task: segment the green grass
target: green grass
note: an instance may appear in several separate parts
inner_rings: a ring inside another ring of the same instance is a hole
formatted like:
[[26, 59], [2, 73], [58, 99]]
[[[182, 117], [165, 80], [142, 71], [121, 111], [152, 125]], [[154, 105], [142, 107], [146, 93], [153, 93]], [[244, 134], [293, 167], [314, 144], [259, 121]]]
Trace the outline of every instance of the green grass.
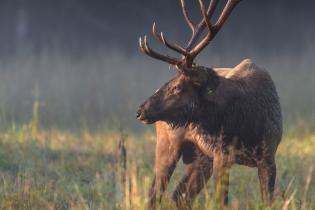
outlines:
[[[155, 143], [155, 134], [150, 132], [140, 135], [127, 134], [128, 136], [123, 135], [119, 132], [92, 132], [84, 131], [73, 133], [57, 130], [41, 131], [34, 128], [35, 121], [29, 125], [13, 129], [0, 133], [0, 209], [121, 209], [144, 209], [146, 204], [146, 195], [152, 179]], [[277, 154], [278, 174], [276, 188], [276, 199], [272, 209], [315, 209], [315, 173], [311, 171], [315, 163], [315, 134], [296, 135], [297, 132], [289, 132], [284, 137]], [[260, 198], [257, 170], [244, 167], [236, 166], [232, 170], [230, 181], [230, 209], [263, 209]], [[213, 191], [211, 179], [206, 190], [202, 191], [195, 203], [195, 209], [209, 209], [213, 205], [212, 196]], [[184, 164], [180, 163], [173, 177], [168, 190], [163, 200], [162, 209], [173, 209], [174, 207], [169, 197], [183, 172]], [[118, 145], [120, 139], [124, 139], [127, 152], [126, 163], [126, 171], [121, 163]]]

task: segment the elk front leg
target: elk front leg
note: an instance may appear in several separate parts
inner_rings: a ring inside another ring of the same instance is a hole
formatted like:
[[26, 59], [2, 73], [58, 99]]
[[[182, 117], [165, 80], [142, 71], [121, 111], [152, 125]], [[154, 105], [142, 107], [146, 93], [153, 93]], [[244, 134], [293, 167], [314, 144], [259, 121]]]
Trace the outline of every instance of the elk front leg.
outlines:
[[199, 154], [194, 161], [186, 166], [186, 171], [184, 176], [177, 187], [173, 194], [173, 199], [176, 203], [177, 208], [182, 210], [183, 209], [192, 209], [193, 202], [195, 198], [206, 184], [212, 174], [212, 159], [211, 159], [205, 155]]
[[214, 177], [215, 197], [215, 204], [217, 207], [217, 209], [226, 209], [228, 204], [228, 200], [229, 180], [229, 176], [230, 166], [227, 161], [227, 158], [224, 156], [226, 155], [218, 154], [214, 156], [213, 169]]
[[180, 156], [180, 145], [175, 143], [175, 139], [174, 142], [168, 139], [158, 139], [157, 141], [155, 159], [155, 174], [153, 182], [151, 187], [149, 191], [149, 198], [148, 209], [156, 209], [156, 201], [160, 202], [163, 194], [172, 175]]
[[276, 166], [275, 161], [270, 162], [272, 163], [263, 162], [263, 163], [258, 165], [258, 174], [260, 183], [261, 195], [264, 205], [269, 206], [271, 205], [273, 196], [275, 183], [276, 175]]

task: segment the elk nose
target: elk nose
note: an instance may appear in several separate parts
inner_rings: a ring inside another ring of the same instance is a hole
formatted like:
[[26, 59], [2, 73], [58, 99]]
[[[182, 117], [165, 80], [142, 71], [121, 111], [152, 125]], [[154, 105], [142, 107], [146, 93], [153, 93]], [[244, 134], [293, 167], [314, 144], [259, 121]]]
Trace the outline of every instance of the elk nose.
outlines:
[[136, 111], [136, 118], [139, 118], [141, 115], [141, 109], [138, 109], [137, 113]]

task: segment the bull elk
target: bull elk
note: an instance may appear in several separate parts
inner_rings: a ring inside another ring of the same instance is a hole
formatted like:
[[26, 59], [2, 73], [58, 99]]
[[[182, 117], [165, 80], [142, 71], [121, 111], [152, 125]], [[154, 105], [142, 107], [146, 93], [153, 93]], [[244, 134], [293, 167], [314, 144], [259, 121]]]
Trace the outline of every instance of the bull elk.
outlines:
[[[175, 66], [176, 75], [140, 106], [136, 116], [144, 124], [156, 124], [157, 141], [155, 163], [155, 177], [149, 193], [149, 209], [155, 209], [157, 201], [160, 201], [178, 161], [182, 157], [186, 167], [186, 173], [172, 196], [179, 209], [192, 208], [192, 202], [212, 174], [214, 178], [215, 198], [216, 203], [222, 208], [228, 204], [229, 171], [233, 163], [258, 168], [258, 174], [263, 202], [267, 205], [271, 204], [273, 195], [276, 175], [275, 153], [282, 136], [282, 120], [280, 104], [275, 86], [269, 74], [248, 59], [243, 61], [233, 68], [207, 68], [194, 63], [194, 59], [215, 37], [235, 7], [242, 0], [228, 0], [223, 10], [213, 25], [210, 21], [218, 4], [218, 0], [211, 0], [206, 10], [202, 0], [198, 1], [203, 18], [196, 26], [189, 17], [184, 0], [181, 0], [181, 6], [185, 19], [192, 31], [192, 35], [186, 47], [182, 47], [177, 44], [168, 41], [162, 33], [158, 33], [154, 23], [152, 30], [154, 37], [164, 45], [180, 54], [182, 58], [176, 58], [158, 53], [149, 47], [146, 36], [139, 40], [141, 51], [149, 56]], [[207, 34], [203, 35], [205, 29]]]

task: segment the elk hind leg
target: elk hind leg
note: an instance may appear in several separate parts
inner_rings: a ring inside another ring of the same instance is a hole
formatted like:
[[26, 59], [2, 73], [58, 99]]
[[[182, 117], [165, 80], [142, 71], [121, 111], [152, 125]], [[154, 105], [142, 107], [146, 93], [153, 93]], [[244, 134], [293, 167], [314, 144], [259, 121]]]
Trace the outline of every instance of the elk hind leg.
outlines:
[[274, 161], [267, 163], [265, 162], [259, 165], [258, 168], [258, 174], [260, 183], [261, 195], [264, 205], [270, 206], [271, 205], [273, 196], [275, 183], [276, 175], [276, 165]]

